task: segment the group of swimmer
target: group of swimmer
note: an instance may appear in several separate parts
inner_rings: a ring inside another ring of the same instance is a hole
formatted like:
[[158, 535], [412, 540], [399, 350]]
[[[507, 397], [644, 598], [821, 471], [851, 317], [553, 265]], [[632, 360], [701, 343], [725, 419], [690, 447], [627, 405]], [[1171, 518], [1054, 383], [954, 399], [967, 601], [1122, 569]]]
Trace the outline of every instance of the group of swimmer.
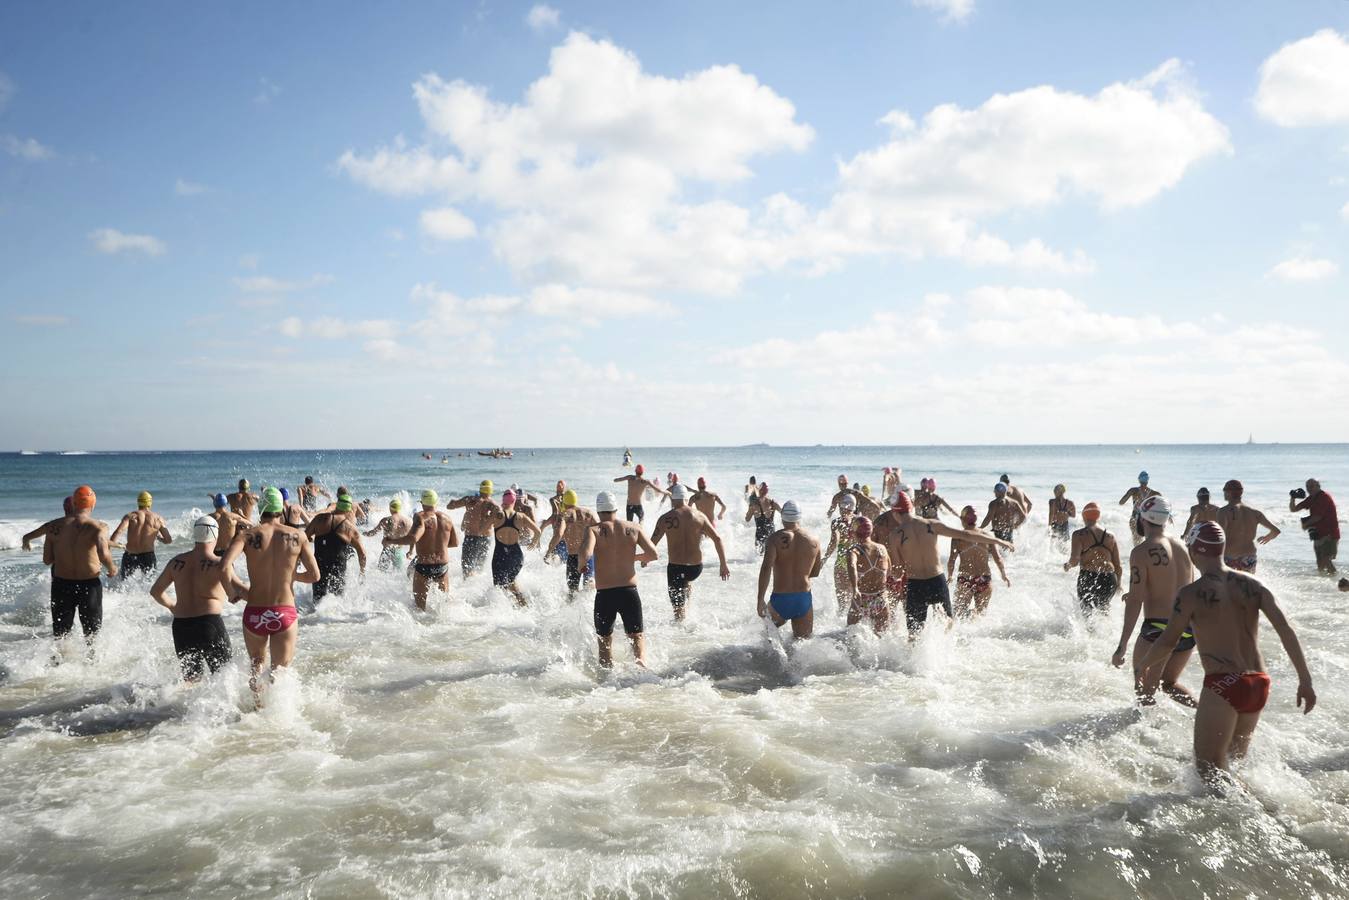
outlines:
[[[658, 544], [667, 544], [667, 588], [674, 618], [683, 621], [703, 566], [702, 541], [711, 541], [723, 581], [731, 576], [718, 526], [728, 508], [702, 477], [691, 490], [671, 471], [664, 487], [639, 465], [613, 481], [624, 486], [623, 520], [615, 493], [601, 491], [591, 509], [560, 479], [545, 511], [540, 498], [513, 485], [496, 501], [494, 482], [483, 479], [476, 493], [442, 502], [434, 489], [421, 492], [420, 509], [407, 516], [397, 498], [372, 527], [369, 500], [358, 504], [343, 486], [334, 495], [308, 476], [294, 494], [276, 486], [254, 493], [245, 478], [234, 493], [212, 495], [213, 511], [193, 523], [193, 549], [174, 557], [150, 586], [150, 596], [173, 613], [173, 639], [186, 679], [194, 680], [228, 662], [231, 644], [220, 614], [224, 603], [244, 601], [243, 636], [251, 664], [250, 686], [261, 704], [261, 675], [270, 658], [270, 676], [293, 663], [298, 633], [294, 582], [312, 584], [314, 602], [346, 591], [348, 563], [354, 555], [362, 575], [368, 563], [361, 536], [381, 536], [380, 569], [410, 569], [412, 601], [425, 611], [431, 590], [449, 593], [449, 550], [458, 547], [465, 580], [490, 566], [492, 581], [522, 606], [529, 602], [517, 582], [529, 547], [564, 565], [569, 600], [586, 584], [595, 588], [593, 615], [600, 665], [612, 666], [612, 633], [620, 618], [638, 665], [646, 663], [643, 614], [635, 570], [658, 560]], [[1271, 686], [1256, 641], [1259, 613], [1270, 619], [1298, 674], [1297, 703], [1309, 712], [1317, 700], [1298, 640], [1269, 590], [1254, 577], [1258, 548], [1281, 534], [1262, 512], [1245, 505], [1240, 481], [1227, 481], [1219, 508], [1202, 488], [1186, 522], [1184, 542], [1166, 533], [1173, 509], [1142, 472], [1119, 505], [1132, 504], [1130, 570], [1122, 633], [1111, 662], [1120, 667], [1141, 615], [1132, 655], [1135, 691], [1141, 703], [1151, 703], [1158, 688], [1196, 710], [1195, 753], [1200, 772], [1211, 780], [1246, 750]], [[746, 522], [755, 522], [755, 547], [762, 554], [756, 600], [758, 615], [804, 639], [813, 633], [812, 581], [834, 556], [836, 600], [849, 625], [865, 621], [880, 633], [901, 610], [911, 640], [925, 627], [931, 607], [940, 607], [950, 622], [986, 611], [993, 593], [991, 564], [1010, 587], [1000, 550], [1012, 552], [1016, 533], [1029, 519], [1033, 501], [1004, 473], [982, 518], [971, 504], [956, 512], [927, 477], [913, 491], [893, 466], [882, 471], [882, 502], [842, 474], [827, 512], [831, 532], [827, 546], [799, 526], [803, 515], [795, 500], [779, 504], [762, 481], [745, 485]], [[71, 633], [76, 616], [91, 643], [102, 622], [102, 570], [111, 578], [156, 573], [155, 545], [173, 540], [147, 491], [113, 531], [92, 517], [97, 497], [83, 484], [66, 499], [66, 513], [24, 536], [24, 547], [44, 536], [43, 561], [52, 567], [52, 628], [57, 639]], [[1064, 572], [1078, 567], [1077, 596], [1086, 615], [1106, 610], [1124, 580], [1117, 539], [1099, 525], [1100, 507], [1089, 502], [1080, 510], [1084, 528], [1070, 530], [1078, 509], [1060, 483], [1048, 503], [1049, 536], [1068, 552]], [[1290, 494], [1290, 510], [1301, 510], [1322, 571], [1331, 573], [1339, 535], [1334, 499], [1313, 480]], [[1198, 701], [1178, 680], [1196, 645], [1206, 673]], [[644, 533], [645, 500], [654, 496], [671, 507]], [[120, 570], [113, 562], [111, 547], [124, 534], [126, 542]], [[952, 541], [944, 568], [937, 540], [943, 536]], [[463, 509], [462, 538], [448, 510]], [[242, 581], [233, 565], [241, 556], [249, 579]], [[940, 521], [942, 512], [958, 517], [959, 528]], [[948, 582], [957, 578], [954, 604]]]

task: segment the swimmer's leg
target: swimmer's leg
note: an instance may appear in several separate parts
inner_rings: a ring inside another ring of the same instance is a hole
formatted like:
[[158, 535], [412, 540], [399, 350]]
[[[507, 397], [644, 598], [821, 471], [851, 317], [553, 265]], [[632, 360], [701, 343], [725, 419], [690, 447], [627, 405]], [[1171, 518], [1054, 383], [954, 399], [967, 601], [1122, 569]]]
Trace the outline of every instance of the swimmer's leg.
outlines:
[[982, 616], [986, 611], [989, 605], [993, 591], [991, 586], [982, 591], [975, 592], [973, 596], [974, 604], [974, 616]]
[[1161, 675], [1161, 687], [1172, 699], [1181, 704], [1193, 708], [1197, 706], [1197, 701], [1188, 689], [1177, 682], [1193, 652], [1193, 649], [1174, 653], [1167, 662]]
[[606, 668], [612, 668], [612, 634], [608, 635], [597, 635], [599, 666]]
[[1202, 779], [1211, 787], [1222, 787], [1230, 781], [1225, 774], [1228, 763], [1228, 754], [1238, 722], [1238, 714], [1227, 701], [1211, 690], [1203, 690], [1198, 703], [1194, 728], [1194, 751], [1197, 768]]
[[425, 611], [427, 608], [427, 598], [429, 581], [426, 576], [414, 570], [413, 577], [413, 581], [412, 594], [415, 606], [420, 610]]
[[646, 667], [644, 632], [628, 634], [631, 643], [635, 661], [639, 666]]
[[811, 637], [813, 632], [813, 609], [809, 609], [803, 614], [791, 620], [792, 629], [794, 637], [799, 639], [803, 639]]
[[[1155, 705], [1155, 694], [1158, 688], [1161, 678], [1160, 674], [1150, 674], [1145, 680], [1139, 677], [1140, 666], [1143, 659], [1151, 649], [1152, 643], [1143, 639], [1140, 632], [1140, 636], [1136, 637], [1132, 654], [1132, 669], [1134, 674], [1136, 698], [1141, 705]], [[1152, 672], [1157, 673], [1155, 667]]]
[[1238, 714], [1229, 750], [1229, 758], [1238, 759], [1244, 758], [1248, 750], [1255, 729], [1258, 724], [1261, 712]]
[[259, 678], [263, 667], [266, 663], [269, 637], [260, 636], [245, 628], [243, 633], [246, 651], [250, 659], [250, 672], [249, 687], [253, 694], [256, 706], [262, 708], [261, 688]]

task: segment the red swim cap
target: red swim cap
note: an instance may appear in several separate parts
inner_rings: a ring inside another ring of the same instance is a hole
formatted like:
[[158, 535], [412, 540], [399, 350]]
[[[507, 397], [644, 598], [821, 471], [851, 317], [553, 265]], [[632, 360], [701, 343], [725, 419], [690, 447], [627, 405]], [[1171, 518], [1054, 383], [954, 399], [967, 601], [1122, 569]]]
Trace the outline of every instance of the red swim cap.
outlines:
[[89, 510], [94, 510], [96, 503], [96, 496], [94, 491], [89, 485], [80, 485], [73, 493], [71, 499], [73, 507], [76, 511]]
[[904, 513], [911, 513], [913, 508], [912, 502], [906, 493], [898, 491], [892, 503], [892, 508]]
[[697, 486], [699, 490], [706, 490], [706, 481], [705, 477], [700, 476], [697, 480]]
[[1235, 479], [1231, 479], [1225, 483], [1223, 490], [1226, 492], [1230, 492], [1239, 496], [1244, 492], [1244, 487], [1240, 481]]
[[644, 466], [640, 464], [637, 464], [634, 471], [636, 475], [641, 476], [644, 474]]
[[1216, 557], [1223, 555], [1225, 543], [1225, 535], [1221, 527], [1214, 522], [1202, 522], [1195, 525], [1186, 537], [1186, 542], [1192, 555], [1200, 555]]
[[863, 541], [869, 540], [873, 532], [873, 523], [867, 516], [858, 516], [854, 519], [853, 530], [855, 535], [858, 540]]
[[1090, 524], [1099, 520], [1101, 513], [1098, 505], [1094, 502], [1089, 502], [1082, 508], [1082, 517], [1084, 521]]

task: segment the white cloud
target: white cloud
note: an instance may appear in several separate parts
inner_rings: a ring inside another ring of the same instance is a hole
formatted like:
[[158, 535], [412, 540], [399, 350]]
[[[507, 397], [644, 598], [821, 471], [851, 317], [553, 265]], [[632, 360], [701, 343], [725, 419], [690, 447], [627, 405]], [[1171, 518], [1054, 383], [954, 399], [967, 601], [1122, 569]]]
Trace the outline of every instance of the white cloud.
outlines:
[[[329, 274], [315, 274], [304, 280], [287, 280], [266, 276], [237, 277], [233, 279], [234, 286], [245, 293], [281, 294], [302, 291], [329, 284], [335, 279]], [[240, 262], [244, 265], [245, 256]]]
[[665, 304], [637, 294], [581, 288], [575, 289], [556, 284], [537, 287], [531, 293], [527, 308], [536, 315], [566, 318], [590, 324], [603, 319], [636, 317], [671, 314], [673, 310]]
[[29, 161], [36, 161], [48, 159], [54, 154], [50, 149], [33, 138], [21, 139], [12, 135], [2, 135], [0, 139], [0, 145], [9, 155]]
[[1286, 44], [1264, 61], [1260, 68], [1260, 81], [1255, 100], [1256, 110], [1265, 118], [1284, 127], [1323, 125], [1349, 122], [1349, 39], [1331, 29], [1324, 29], [1309, 37]]
[[444, 241], [458, 241], [476, 236], [477, 230], [473, 221], [452, 206], [422, 211], [419, 221], [422, 232], [433, 239]]
[[558, 10], [545, 4], [536, 4], [529, 11], [525, 19], [527, 26], [538, 33], [551, 29], [560, 28], [560, 14]]
[[101, 228], [90, 233], [89, 238], [98, 251], [107, 254], [131, 251], [140, 252], [150, 256], [159, 256], [164, 254], [168, 248], [163, 242], [154, 236], [124, 233], [112, 228]]
[[195, 196], [205, 193], [210, 190], [206, 185], [189, 181], [181, 178], [175, 180], [174, 192], [179, 196]]
[[353, 338], [366, 338], [374, 340], [391, 340], [398, 332], [397, 324], [389, 320], [347, 320], [331, 317], [322, 317], [308, 321], [292, 316], [282, 320], [278, 327], [281, 334], [293, 338], [309, 337], [327, 340], [343, 340]]
[[12, 317], [16, 323], [34, 327], [62, 327], [70, 324], [70, 317], [63, 315], [49, 315], [32, 314], [28, 315], [16, 315]]
[[1294, 282], [1317, 281], [1333, 277], [1339, 273], [1339, 265], [1332, 260], [1321, 258], [1295, 257], [1276, 264], [1268, 273], [1268, 276]]
[[976, 0], [912, 0], [913, 6], [931, 10], [941, 13], [942, 21], [964, 22], [974, 10]]

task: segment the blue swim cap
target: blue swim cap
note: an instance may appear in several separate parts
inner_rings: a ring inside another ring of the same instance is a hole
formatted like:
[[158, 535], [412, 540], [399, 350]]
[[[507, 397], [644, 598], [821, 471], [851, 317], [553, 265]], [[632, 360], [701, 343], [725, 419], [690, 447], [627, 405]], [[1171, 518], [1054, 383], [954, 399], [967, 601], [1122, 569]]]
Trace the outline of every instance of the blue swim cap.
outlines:
[[285, 487], [280, 488], [280, 493], [283, 501], [288, 502], [289, 500], [289, 493]]
[[214, 508], [222, 508], [228, 506], [228, 501], [225, 494], [221, 493], [217, 493], [213, 498]]
[[994, 491], [998, 494], [1002, 494], [1007, 492], [1008, 488], [1007, 484], [1001, 482], [997, 482], [994, 486]]

